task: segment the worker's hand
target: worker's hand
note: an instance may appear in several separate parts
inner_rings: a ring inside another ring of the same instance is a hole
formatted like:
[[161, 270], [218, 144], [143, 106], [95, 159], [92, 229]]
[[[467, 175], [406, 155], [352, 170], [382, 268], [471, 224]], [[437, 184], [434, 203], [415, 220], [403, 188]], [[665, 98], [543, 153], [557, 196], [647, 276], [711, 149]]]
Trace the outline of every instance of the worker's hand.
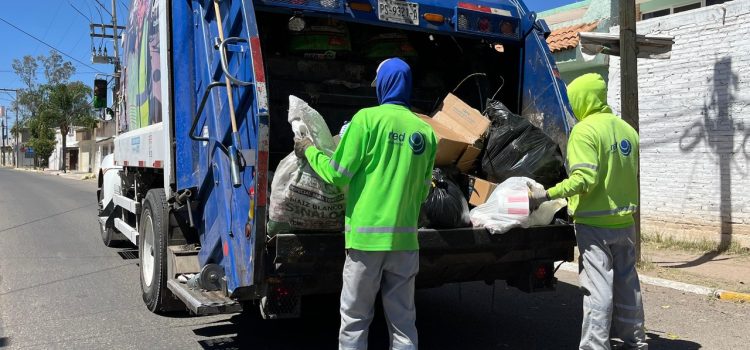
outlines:
[[550, 199], [546, 190], [539, 187], [529, 185], [529, 209], [532, 211], [538, 209], [541, 204], [545, 202], [550, 200]]
[[304, 138], [295, 140], [295, 142], [294, 151], [296, 156], [301, 159], [305, 159], [305, 152], [309, 147], [313, 146], [313, 141], [306, 137]]

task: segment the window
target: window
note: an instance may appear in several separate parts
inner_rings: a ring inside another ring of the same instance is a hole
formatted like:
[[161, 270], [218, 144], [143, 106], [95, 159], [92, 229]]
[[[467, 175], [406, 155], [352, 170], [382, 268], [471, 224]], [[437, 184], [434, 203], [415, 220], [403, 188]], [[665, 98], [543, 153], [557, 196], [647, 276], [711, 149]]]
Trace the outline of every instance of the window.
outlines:
[[701, 3], [693, 3], [695, 4], [683, 5], [685, 6], [676, 7], [673, 9], [673, 13], [677, 13], [686, 11], [700, 8], [701, 7]]
[[661, 10], [642, 14], [642, 20], [644, 20], [659, 17], [666, 16], [671, 14], [671, 9], [663, 9], [665, 10]]
[[653, 18], [660, 17], [687, 11], [700, 8], [702, 7], [720, 4], [727, 2], [732, 0], [701, 0], [688, 4], [664, 9], [645, 13], [641, 13], [641, 20], [645, 20]]

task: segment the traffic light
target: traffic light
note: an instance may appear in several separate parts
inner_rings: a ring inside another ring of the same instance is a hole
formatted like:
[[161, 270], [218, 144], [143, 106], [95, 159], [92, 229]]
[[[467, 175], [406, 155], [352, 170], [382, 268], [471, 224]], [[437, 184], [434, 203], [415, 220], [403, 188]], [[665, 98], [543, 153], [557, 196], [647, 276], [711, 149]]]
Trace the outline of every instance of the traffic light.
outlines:
[[94, 92], [93, 105], [95, 109], [105, 108], [107, 105], [107, 80], [103, 79], [95, 79], [94, 84]]

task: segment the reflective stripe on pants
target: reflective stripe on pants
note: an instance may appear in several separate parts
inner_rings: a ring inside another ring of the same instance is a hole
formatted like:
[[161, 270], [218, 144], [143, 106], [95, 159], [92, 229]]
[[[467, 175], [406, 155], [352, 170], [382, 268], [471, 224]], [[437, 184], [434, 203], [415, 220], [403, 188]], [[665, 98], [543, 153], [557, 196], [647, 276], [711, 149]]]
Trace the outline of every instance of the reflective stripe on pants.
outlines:
[[419, 251], [369, 252], [349, 249], [343, 271], [343, 285], [340, 302], [341, 326], [339, 337], [339, 350], [360, 350], [367, 349], [367, 339], [369, 327], [374, 315], [374, 302], [378, 291], [382, 290], [382, 301], [390, 335], [391, 350], [416, 350], [418, 344], [416, 324], [416, 314], [414, 300], [415, 278], [419, 268]]
[[644, 328], [644, 315], [639, 281], [635, 265], [635, 226], [622, 229], [609, 229], [575, 224], [577, 242], [581, 255], [579, 259], [580, 267], [579, 277], [581, 286], [584, 290], [582, 331], [580, 349], [603, 350], [610, 350], [610, 337], [620, 338], [628, 349], [647, 349]]

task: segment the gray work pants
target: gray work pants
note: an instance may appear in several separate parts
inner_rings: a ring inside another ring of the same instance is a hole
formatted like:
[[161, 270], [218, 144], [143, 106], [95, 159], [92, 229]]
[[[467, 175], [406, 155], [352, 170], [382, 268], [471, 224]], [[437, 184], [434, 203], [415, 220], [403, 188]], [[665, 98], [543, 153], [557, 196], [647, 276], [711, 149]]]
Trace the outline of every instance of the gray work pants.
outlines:
[[610, 336], [621, 339], [627, 349], [647, 349], [644, 328], [644, 315], [639, 281], [636, 269], [635, 244], [635, 227], [616, 229], [599, 228], [580, 224], [575, 225], [577, 243], [581, 256], [579, 260], [580, 266], [579, 270], [580, 284], [584, 290], [582, 331], [580, 349], [603, 350], [610, 350]]
[[414, 300], [415, 278], [419, 268], [419, 251], [375, 252], [368, 252], [349, 249], [343, 271], [343, 285], [340, 302], [341, 324], [339, 339], [339, 350], [367, 350], [367, 339], [369, 327], [374, 315], [374, 303], [378, 291], [382, 290], [382, 300], [390, 335], [391, 350], [417, 350], [416, 314]]

